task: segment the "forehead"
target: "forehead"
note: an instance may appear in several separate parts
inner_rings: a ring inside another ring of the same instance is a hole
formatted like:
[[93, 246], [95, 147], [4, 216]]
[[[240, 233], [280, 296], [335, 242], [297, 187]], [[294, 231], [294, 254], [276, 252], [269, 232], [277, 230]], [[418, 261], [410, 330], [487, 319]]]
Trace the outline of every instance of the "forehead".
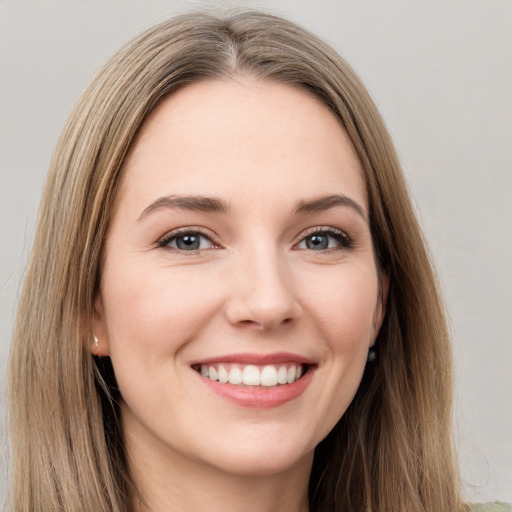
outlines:
[[361, 165], [350, 140], [335, 115], [322, 103], [306, 91], [291, 85], [241, 78], [237, 80], [205, 81], [184, 87], [163, 100], [144, 123], [125, 162], [123, 179], [118, 196], [119, 202], [128, 197], [147, 202], [163, 194], [191, 194], [225, 197], [230, 203], [235, 197], [249, 200], [284, 200], [287, 192], [291, 199], [339, 192], [353, 196], [366, 209], [366, 193]]

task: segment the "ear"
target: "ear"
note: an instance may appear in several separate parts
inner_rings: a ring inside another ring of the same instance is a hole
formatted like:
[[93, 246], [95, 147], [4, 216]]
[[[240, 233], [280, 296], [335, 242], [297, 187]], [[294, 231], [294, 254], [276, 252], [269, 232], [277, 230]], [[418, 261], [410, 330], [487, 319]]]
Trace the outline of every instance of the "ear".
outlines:
[[384, 272], [379, 272], [379, 287], [376, 307], [373, 322], [372, 342], [371, 346], [373, 346], [377, 337], [385, 316], [386, 311], [386, 307], [390, 281], [389, 274]]
[[108, 356], [110, 355], [110, 347], [103, 304], [101, 293], [99, 293], [94, 303], [93, 330], [94, 335], [97, 339], [97, 343], [95, 339], [91, 340], [90, 346], [90, 350], [93, 355], [101, 357]]

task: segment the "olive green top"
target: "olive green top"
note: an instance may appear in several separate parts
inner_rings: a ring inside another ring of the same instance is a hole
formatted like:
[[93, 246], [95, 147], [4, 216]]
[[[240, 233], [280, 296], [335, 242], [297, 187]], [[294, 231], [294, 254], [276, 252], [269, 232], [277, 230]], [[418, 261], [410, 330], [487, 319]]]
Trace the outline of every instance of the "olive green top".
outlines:
[[512, 504], [508, 503], [500, 502], [492, 502], [494, 503], [476, 504], [471, 505], [471, 512], [512, 512]]

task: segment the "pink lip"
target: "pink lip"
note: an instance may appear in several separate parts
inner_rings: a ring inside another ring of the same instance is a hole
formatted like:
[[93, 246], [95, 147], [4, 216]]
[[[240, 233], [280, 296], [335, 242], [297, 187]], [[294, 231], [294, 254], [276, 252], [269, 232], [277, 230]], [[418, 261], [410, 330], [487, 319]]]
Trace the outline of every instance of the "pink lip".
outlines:
[[262, 365], [269, 364], [278, 364], [290, 362], [308, 365], [308, 370], [300, 379], [291, 384], [280, 385], [273, 387], [255, 387], [223, 383], [203, 377], [196, 371], [198, 378], [214, 393], [238, 405], [249, 408], [272, 408], [280, 406], [297, 398], [303, 393], [311, 382], [316, 366], [312, 360], [291, 353], [276, 353], [267, 355], [255, 354], [235, 354], [211, 358], [192, 363], [191, 367], [201, 364], [232, 363]]
[[308, 358], [292, 353], [278, 352], [280, 353], [265, 354], [249, 353], [231, 354], [193, 361], [190, 366], [201, 364], [232, 363], [238, 363], [244, 365], [251, 364], [258, 365], [275, 364], [292, 363], [310, 365], [315, 365], [314, 361]]

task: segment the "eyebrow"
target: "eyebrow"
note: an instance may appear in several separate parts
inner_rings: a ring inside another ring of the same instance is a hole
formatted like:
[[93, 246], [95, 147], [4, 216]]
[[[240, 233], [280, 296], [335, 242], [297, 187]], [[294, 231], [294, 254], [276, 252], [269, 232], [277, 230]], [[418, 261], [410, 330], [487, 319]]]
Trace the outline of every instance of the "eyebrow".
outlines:
[[[208, 213], [226, 213], [230, 210], [228, 203], [219, 198], [200, 196], [186, 196], [173, 195], [169, 196], [162, 196], [149, 205], [141, 214], [138, 219], [140, 221], [154, 211], [164, 208], [175, 208]], [[295, 214], [304, 214], [324, 211], [337, 206], [345, 206], [351, 208], [366, 221], [367, 217], [363, 208], [356, 202], [347, 196], [340, 194], [323, 196], [308, 200], [301, 200], [293, 210]]]
[[218, 198], [199, 196], [184, 196], [173, 195], [169, 196], [164, 196], [159, 198], [149, 205], [141, 214], [137, 220], [141, 220], [151, 213], [162, 208], [178, 208], [193, 211], [197, 211], [209, 213], [227, 213], [229, 210], [229, 205], [224, 201]]
[[293, 213], [312, 213], [324, 211], [336, 206], [345, 206], [351, 208], [367, 222], [367, 216], [365, 210], [354, 200], [342, 194], [337, 194], [333, 195], [323, 196], [309, 200], [300, 200]]

